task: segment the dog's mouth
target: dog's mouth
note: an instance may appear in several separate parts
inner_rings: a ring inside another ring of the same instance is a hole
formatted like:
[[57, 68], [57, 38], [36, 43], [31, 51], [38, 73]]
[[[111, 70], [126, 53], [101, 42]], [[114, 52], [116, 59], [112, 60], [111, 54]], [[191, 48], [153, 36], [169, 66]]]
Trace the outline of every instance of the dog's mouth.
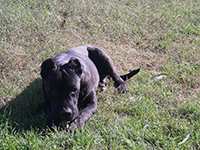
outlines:
[[77, 119], [80, 117], [78, 116], [76, 117], [72, 120], [65, 120], [60, 123], [61, 126], [65, 129], [69, 129], [71, 123], [72, 123]]
[[70, 125], [70, 122], [65, 120], [61, 122], [60, 125], [61, 125], [63, 129], [68, 129]]

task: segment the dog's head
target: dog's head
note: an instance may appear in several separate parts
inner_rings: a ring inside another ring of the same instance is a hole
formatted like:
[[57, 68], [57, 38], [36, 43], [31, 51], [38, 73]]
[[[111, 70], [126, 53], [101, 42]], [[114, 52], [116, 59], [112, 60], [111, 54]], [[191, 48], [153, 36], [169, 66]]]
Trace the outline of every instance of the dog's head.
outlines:
[[41, 74], [43, 81], [43, 93], [44, 91], [46, 96], [46, 100], [50, 101], [51, 108], [50, 109], [51, 111], [49, 115], [51, 115], [53, 120], [57, 121], [59, 123], [63, 121], [73, 121], [76, 117], [78, 114], [78, 106], [77, 108], [81, 82], [81, 77], [80, 79], [82, 72], [81, 65], [78, 59], [74, 58], [71, 58], [68, 63], [62, 64], [56, 64], [53, 59], [48, 59], [42, 63], [41, 68]]

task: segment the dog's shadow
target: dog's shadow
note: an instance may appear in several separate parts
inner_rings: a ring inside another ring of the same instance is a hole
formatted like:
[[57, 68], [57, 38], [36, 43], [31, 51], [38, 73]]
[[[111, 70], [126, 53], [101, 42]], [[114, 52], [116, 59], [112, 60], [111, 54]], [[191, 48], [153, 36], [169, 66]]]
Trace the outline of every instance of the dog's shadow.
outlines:
[[46, 121], [45, 116], [42, 110], [41, 95], [42, 95], [41, 84], [42, 80], [39, 78], [33, 81], [30, 85], [25, 88], [23, 92], [18, 95], [4, 106], [0, 108], [0, 112], [2, 115], [3, 121], [4, 119], [3, 123], [8, 122], [11, 127], [19, 130], [28, 130], [33, 128], [42, 129], [46, 126]]

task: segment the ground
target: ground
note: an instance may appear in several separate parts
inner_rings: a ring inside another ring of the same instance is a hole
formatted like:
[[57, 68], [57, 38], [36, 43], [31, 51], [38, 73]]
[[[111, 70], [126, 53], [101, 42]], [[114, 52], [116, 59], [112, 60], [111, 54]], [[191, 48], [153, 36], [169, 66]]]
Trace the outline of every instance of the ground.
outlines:
[[[200, 2], [192, 0], [182, 1], [176, 0], [172, 1], [148, 0], [118, 0], [99, 1], [93, 0], [78, 1], [40, 0], [42, 1], [14, 0], [9, 1], [3, 0], [0, 3], [0, 12], [1, 18], [0, 31], [0, 85], [0, 148], [9, 149], [128, 149], [176, 149], [178, 145], [180, 149], [200, 149], [200, 104], [199, 100], [200, 94], [200, 23]], [[99, 106], [97, 113], [85, 126], [81, 134], [72, 135], [65, 132], [49, 132], [45, 125], [45, 118], [40, 101], [41, 97], [41, 87], [40, 66], [45, 59], [52, 57], [61, 52], [65, 52], [68, 48], [87, 44], [94, 45], [103, 49], [113, 60], [119, 73], [124, 74], [134, 69], [141, 68], [140, 73], [126, 83], [129, 91], [126, 95], [116, 95], [112, 82], [108, 83], [106, 92], [97, 91]]]

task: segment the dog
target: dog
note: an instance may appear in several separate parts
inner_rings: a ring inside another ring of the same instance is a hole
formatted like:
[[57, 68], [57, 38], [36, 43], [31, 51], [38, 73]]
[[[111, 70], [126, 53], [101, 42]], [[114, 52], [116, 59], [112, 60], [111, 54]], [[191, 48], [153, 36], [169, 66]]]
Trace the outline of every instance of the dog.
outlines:
[[127, 89], [125, 84], [125, 80], [129, 79], [140, 71], [140, 69], [134, 70], [125, 75], [121, 76], [117, 73], [113, 62], [111, 58], [107, 55], [100, 48], [93, 46], [78, 46], [80, 47], [75, 47], [68, 50], [64, 53], [58, 54], [54, 58], [50, 58], [44, 61], [41, 66], [41, 70], [40, 74], [42, 78], [42, 90], [44, 111], [46, 115], [47, 119], [47, 124], [50, 129], [54, 131], [54, 126], [61, 126], [68, 131], [72, 131], [77, 127], [81, 132], [81, 127], [89, 120], [96, 111], [98, 102], [97, 103], [96, 91], [99, 85], [102, 85], [104, 78], [108, 76], [113, 79], [116, 90], [121, 93], [125, 93]]

